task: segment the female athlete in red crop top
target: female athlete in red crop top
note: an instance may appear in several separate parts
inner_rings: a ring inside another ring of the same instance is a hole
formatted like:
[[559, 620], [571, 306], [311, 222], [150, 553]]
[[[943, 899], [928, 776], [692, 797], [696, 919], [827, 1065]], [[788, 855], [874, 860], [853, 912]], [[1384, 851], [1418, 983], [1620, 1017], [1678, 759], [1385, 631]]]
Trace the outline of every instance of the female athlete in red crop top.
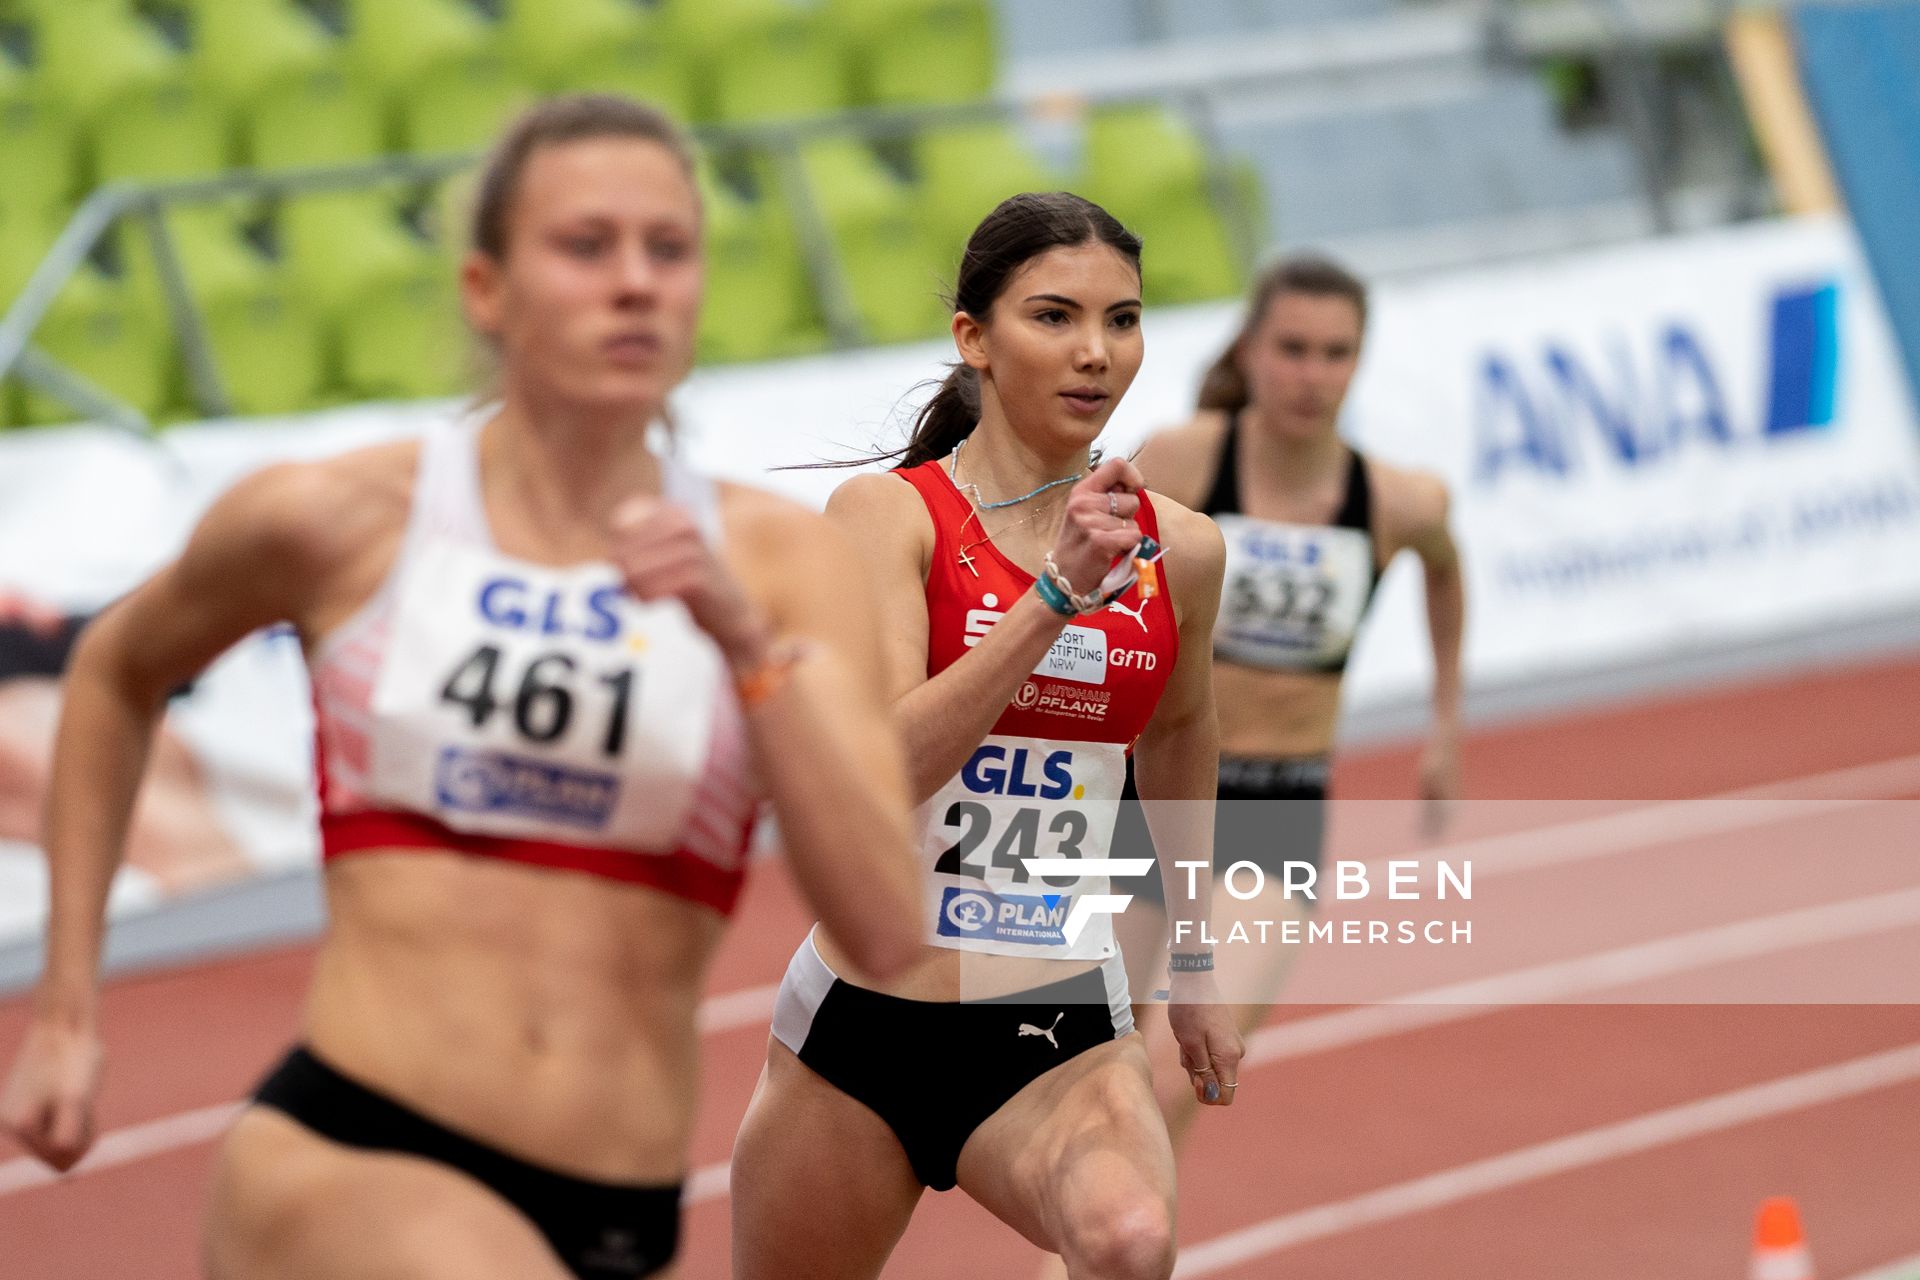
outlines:
[[[924, 1190], [959, 1187], [1031, 1241], [1065, 1255], [1075, 1275], [1110, 1280], [1165, 1280], [1173, 1266], [1173, 1169], [1108, 912], [1124, 901], [1087, 862], [1108, 859], [1129, 750], [1135, 749], [1163, 851], [1182, 860], [1209, 848], [1216, 745], [1209, 653], [1224, 548], [1208, 520], [1143, 492], [1137, 471], [1118, 458], [1088, 470], [1090, 447], [1141, 364], [1139, 241], [1097, 205], [1062, 193], [1009, 198], [974, 231], [960, 269], [953, 331], [964, 362], [925, 412], [894, 474], [857, 477], [828, 504], [865, 552], [885, 610], [886, 680], [912, 771], [929, 927], [921, 963], [891, 981], [863, 973], [828, 936], [807, 940], [792, 960], [777, 1001], [767, 1067], [734, 1149], [734, 1274], [742, 1280], [876, 1278]], [[1210, 1004], [1212, 975], [1194, 970], [1173, 983], [1181, 1059], [1210, 1103], [1230, 1103], [1242, 1044], [1225, 1010]], [[1143, 535], [1165, 545], [1157, 592], [1128, 574], [1152, 550]]]
[[289, 619], [304, 638], [314, 678], [331, 926], [317, 959], [301, 1047], [271, 1076], [224, 1144], [214, 1190], [208, 1264], [214, 1278], [386, 1274], [451, 1280], [646, 1277], [670, 1266], [695, 1102], [702, 978], [739, 885], [748, 826], [762, 796], [776, 808], [800, 885], [861, 966], [892, 973], [914, 957], [922, 925], [899, 752], [874, 682], [877, 618], [857, 557], [826, 520], [764, 494], [706, 482], [647, 449], [646, 431], [691, 363], [701, 294], [700, 208], [689, 151], [658, 112], [618, 98], [552, 100], [514, 126], [481, 181], [462, 294], [469, 322], [498, 350], [502, 400], [497, 409], [406, 442], [258, 474], [215, 503], [179, 560], [104, 614], [78, 644], [57, 752], [48, 840], [54, 880], [46, 978], [3, 1104], [6, 1126], [51, 1165], [69, 1168], [87, 1148], [101, 1052], [93, 1023], [103, 905], [162, 695], [251, 629]]

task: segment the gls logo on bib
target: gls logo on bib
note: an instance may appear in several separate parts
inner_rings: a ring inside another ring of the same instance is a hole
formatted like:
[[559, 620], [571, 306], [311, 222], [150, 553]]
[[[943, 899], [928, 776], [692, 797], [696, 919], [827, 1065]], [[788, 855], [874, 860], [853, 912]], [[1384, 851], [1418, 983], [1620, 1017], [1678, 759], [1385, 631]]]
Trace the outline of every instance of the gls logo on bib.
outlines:
[[[1127, 898], [1106, 893], [1105, 876], [1114, 868], [1107, 856], [1124, 778], [1125, 752], [1120, 744], [1075, 742], [997, 735], [988, 738], [923, 810], [928, 825], [922, 846], [935, 874], [929, 880], [935, 939], [942, 945], [1007, 954], [1051, 954], [1074, 958], [1104, 958], [1112, 951], [1111, 928], [1091, 929], [1094, 920], [1123, 906]], [[1148, 864], [1143, 859], [1120, 874], [1143, 872]]]

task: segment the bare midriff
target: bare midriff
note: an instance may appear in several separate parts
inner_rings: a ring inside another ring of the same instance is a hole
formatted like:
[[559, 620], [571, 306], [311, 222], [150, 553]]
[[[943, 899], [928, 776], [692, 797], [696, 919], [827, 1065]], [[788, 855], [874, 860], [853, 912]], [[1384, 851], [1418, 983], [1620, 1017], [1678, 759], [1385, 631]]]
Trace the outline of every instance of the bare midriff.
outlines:
[[330, 862], [326, 874], [331, 923], [316, 964], [305, 1020], [306, 1040], [315, 1053], [356, 1080], [474, 1139], [558, 1172], [606, 1182], [667, 1183], [681, 1179], [695, 1114], [699, 1042], [696, 1018], [705, 972], [719, 941], [724, 920], [715, 911], [639, 886], [444, 852], [409, 849], [359, 852]]
[[1214, 663], [1214, 685], [1219, 714], [1221, 756], [1268, 759], [1323, 756], [1331, 752], [1339, 711], [1342, 678], [1334, 673], [1265, 670], [1233, 663]]

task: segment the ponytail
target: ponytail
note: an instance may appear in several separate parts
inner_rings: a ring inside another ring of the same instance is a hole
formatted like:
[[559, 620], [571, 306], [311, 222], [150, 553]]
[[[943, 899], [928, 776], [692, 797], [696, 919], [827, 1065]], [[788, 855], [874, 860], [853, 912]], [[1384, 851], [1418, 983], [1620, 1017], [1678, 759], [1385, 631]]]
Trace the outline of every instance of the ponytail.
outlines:
[[919, 411], [907, 445], [896, 454], [896, 466], [906, 469], [949, 455], [974, 429], [980, 417], [980, 383], [978, 371], [964, 363], [957, 363], [942, 382], [933, 398]]
[[1198, 396], [1197, 407], [1201, 410], [1221, 410], [1232, 416], [1244, 410], [1251, 401], [1251, 393], [1245, 375], [1239, 365], [1239, 344], [1237, 340], [1214, 363], [1204, 375]]

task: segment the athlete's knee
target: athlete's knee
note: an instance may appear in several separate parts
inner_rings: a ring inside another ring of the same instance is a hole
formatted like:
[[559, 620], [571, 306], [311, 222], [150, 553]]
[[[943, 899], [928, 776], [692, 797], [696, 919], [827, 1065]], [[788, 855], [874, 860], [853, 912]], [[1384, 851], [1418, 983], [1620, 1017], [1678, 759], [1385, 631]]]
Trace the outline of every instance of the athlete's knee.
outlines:
[[1072, 1280], [1167, 1280], [1172, 1275], [1176, 1253], [1172, 1207], [1164, 1201], [1143, 1193], [1111, 1205], [1070, 1228], [1063, 1252]]

